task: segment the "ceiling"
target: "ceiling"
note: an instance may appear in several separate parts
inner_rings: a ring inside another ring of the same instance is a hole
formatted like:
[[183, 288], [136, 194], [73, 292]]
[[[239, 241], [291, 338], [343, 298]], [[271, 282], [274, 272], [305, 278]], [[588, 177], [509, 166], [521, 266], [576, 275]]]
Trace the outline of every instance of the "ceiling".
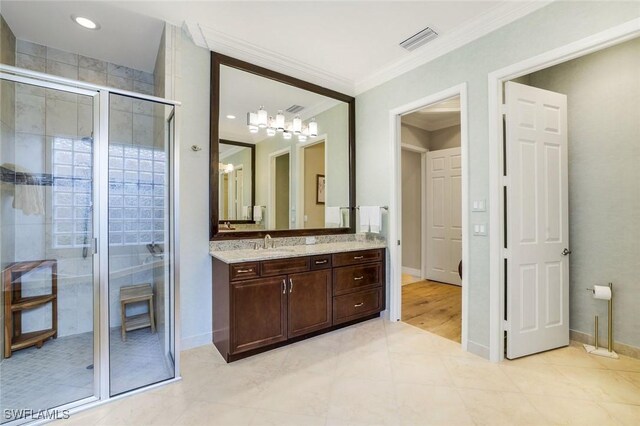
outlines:
[[460, 99], [457, 95], [456, 97], [446, 100], [406, 115], [402, 116], [402, 123], [406, 124], [429, 131], [434, 131], [453, 126], [460, 125]]
[[[358, 94], [465, 44], [549, 3], [543, 0], [501, 1], [468, 0], [464, 1], [232, 1], [81, 1], [71, 2], [49, 1], [3, 1], [0, 10], [18, 37], [147, 71], [153, 68], [164, 21], [186, 28], [197, 45], [352, 95]], [[411, 52], [405, 50], [397, 44], [428, 26], [439, 34], [438, 38]], [[85, 14], [101, 24], [102, 30], [89, 32], [73, 24], [69, 17], [72, 13]]]
[[[153, 72], [159, 45], [164, 25], [163, 21], [149, 16], [117, 8], [107, 2], [93, 1], [13, 1], [1, 0], [0, 11], [17, 38], [102, 60], [148, 72]], [[89, 18], [99, 23], [101, 28], [96, 31], [85, 29], [74, 23], [71, 18], [72, 14]]]
[[[309, 119], [336, 105], [339, 101], [253, 74], [222, 65], [220, 72], [220, 122], [219, 133], [221, 139], [250, 143], [256, 143], [267, 138], [265, 131], [261, 130], [254, 135], [249, 132], [247, 126], [246, 113], [257, 111], [260, 106], [264, 106], [270, 116], [275, 116], [279, 110], [283, 110], [287, 122], [291, 121], [295, 114], [287, 113], [286, 109], [293, 105], [297, 105], [305, 107], [297, 114], [304, 120]], [[233, 115], [236, 119], [228, 119], [226, 115]], [[319, 129], [323, 128], [322, 123], [318, 123]]]

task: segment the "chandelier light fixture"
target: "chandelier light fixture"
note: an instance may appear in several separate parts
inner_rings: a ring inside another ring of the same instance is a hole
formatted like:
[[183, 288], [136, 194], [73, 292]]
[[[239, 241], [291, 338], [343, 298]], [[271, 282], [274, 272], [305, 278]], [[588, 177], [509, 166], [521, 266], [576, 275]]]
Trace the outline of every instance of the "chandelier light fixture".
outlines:
[[269, 116], [263, 105], [255, 112], [247, 112], [247, 126], [250, 133], [258, 133], [261, 129], [265, 129], [267, 136], [272, 137], [281, 132], [283, 137], [286, 141], [292, 139], [293, 134], [297, 136], [299, 142], [305, 142], [308, 137], [316, 137], [318, 134], [318, 124], [314, 117], [305, 125], [299, 115], [296, 115], [291, 122], [287, 123], [285, 116], [282, 110], [278, 110], [275, 117]]

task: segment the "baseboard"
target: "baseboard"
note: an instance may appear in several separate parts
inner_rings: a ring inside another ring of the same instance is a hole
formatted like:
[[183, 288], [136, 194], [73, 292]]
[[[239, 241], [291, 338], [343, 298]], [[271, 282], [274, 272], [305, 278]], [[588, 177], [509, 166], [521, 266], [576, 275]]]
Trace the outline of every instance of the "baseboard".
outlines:
[[190, 349], [206, 345], [212, 343], [212, 333], [211, 332], [198, 335], [186, 337], [181, 339], [181, 351]]
[[416, 277], [421, 278], [422, 274], [422, 271], [419, 269], [407, 267], [402, 267], [402, 274], [407, 274]]
[[467, 351], [488, 360], [490, 359], [490, 354], [489, 347], [469, 340], [467, 342]]
[[[621, 355], [625, 355], [631, 357], [640, 359], [640, 348], [622, 343], [614, 341], [613, 346], [614, 351]], [[570, 340], [585, 344], [594, 345], [594, 337], [590, 334], [574, 330], [570, 330]], [[601, 340], [599, 344], [602, 348], [607, 346], [606, 340], [598, 339]]]

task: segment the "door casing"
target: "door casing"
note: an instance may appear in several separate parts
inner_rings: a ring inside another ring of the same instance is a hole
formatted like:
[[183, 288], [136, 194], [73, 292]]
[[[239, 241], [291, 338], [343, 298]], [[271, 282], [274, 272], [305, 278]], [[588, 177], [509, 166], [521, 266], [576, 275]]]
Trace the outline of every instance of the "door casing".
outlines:
[[[389, 293], [387, 297], [389, 301], [389, 307], [385, 314], [391, 321], [400, 321], [402, 305], [401, 273], [402, 269], [401, 237], [402, 233], [401, 222], [402, 213], [401, 188], [401, 116], [418, 110], [430, 105], [458, 96], [460, 97], [462, 174], [462, 217], [463, 229], [470, 230], [469, 204], [468, 145], [468, 106], [467, 83], [465, 82], [428, 96], [389, 110], [390, 148], [390, 157], [392, 161], [392, 170], [390, 182], [389, 229], [388, 249], [389, 253]], [[468, 304], [469, 290], [468, 286], [469, 268], [465, 267], [463, 271], [462, 284], [462, 303], [461, 346], [464, 351], [468, 351]], [[469, 264], [469, 238], [463, 238], [463, 244], [462, 257], [464, 266]]]

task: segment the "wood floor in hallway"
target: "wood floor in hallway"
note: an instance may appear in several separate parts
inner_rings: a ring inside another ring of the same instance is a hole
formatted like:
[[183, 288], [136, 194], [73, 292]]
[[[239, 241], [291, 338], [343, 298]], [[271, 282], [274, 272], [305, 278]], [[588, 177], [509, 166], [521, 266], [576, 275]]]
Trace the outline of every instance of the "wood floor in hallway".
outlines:
[[[402, 321], [453, 341], [461, 342], [461, 287], [427, 280], [402, 285]], [[407, 279], [403, 275], [403, 282]]]

